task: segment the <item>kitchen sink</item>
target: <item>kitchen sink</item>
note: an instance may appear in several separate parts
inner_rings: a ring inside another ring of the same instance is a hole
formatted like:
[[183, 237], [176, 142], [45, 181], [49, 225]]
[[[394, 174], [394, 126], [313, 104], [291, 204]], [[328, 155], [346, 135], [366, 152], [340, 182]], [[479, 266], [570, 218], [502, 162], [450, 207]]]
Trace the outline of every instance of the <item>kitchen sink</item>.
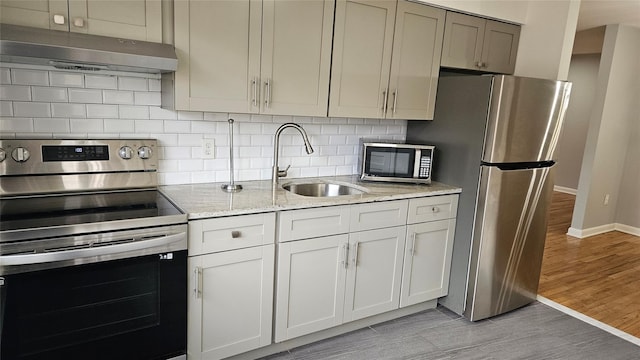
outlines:
[[283, 189], [298, 195], [313, 197], [328, 197], [363, 194], [368, 192], [365, 188], [358, 186], [349, 184], [329, 182], [315, 182], [313, 183], [290, 183], [282, 185]]

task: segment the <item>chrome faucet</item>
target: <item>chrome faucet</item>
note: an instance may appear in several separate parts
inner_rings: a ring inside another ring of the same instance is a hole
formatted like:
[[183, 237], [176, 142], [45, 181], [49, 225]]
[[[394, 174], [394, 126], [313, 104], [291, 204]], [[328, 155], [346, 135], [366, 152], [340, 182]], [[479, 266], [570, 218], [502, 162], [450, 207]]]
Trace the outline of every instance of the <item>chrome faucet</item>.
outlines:
[[299, 125], [295, 123], [285, 123], [278, 128], [275, 133], [274, 140], [274, 151], [272, 173], [272, 183], [275, 187], [278, 183], [279, 177], [283, 177], [287, 176], [287, 172], [290, 166], [290, 164], [285, 170], [280, 170], [278, 166], [279, 152], [279, 139], [281, 132], [287, 128], [294, 128], [299, 131], [303, 139], [305, 146], [305, 150], [307, 154], [312, 154], [314, 151], [309, 141], [307, 134], [303, 128]]

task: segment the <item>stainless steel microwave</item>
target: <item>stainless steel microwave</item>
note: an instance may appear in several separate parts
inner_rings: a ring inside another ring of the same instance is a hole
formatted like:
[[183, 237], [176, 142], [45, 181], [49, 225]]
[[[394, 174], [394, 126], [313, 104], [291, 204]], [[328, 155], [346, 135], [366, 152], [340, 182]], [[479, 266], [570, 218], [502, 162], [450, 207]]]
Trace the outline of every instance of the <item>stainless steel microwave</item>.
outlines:
[[396, 143], [374, 142], [361, 141], [361, 152], [359, 160], [360, 168], [360, 175], [361, 180], [431, 184], [431, 173], [433, 165], [433, 156], [435, 147], [427, 145], [416, 145]]

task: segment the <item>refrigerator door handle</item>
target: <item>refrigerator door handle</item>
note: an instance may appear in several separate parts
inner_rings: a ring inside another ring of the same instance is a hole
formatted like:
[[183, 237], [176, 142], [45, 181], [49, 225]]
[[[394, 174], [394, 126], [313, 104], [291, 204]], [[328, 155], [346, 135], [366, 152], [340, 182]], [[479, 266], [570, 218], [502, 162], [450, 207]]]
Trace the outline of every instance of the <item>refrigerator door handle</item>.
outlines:
[[481, 166], [487, 166], [496, 167], [503, 171], [515, 170], [530, 169], [544, 168], [553, 166], [556, 162], [552, 160], [545, 161], [524, 162], [504, 163], [493, 163], [481, 161]]

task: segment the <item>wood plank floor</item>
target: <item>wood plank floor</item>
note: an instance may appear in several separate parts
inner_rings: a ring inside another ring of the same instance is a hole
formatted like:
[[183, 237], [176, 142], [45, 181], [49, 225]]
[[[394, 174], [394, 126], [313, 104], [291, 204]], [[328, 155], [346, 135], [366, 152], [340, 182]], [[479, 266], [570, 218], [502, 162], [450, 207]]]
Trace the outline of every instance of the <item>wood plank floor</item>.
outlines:
[[575, 238], [565, 234], [570, 226], [575, 199], [573, 195], [555, 192], [553, 196], [539, 288], [539, 294], [547, 298], [632, 335], [640, 338], [640, 237], [615, 231], [582, 239]]

